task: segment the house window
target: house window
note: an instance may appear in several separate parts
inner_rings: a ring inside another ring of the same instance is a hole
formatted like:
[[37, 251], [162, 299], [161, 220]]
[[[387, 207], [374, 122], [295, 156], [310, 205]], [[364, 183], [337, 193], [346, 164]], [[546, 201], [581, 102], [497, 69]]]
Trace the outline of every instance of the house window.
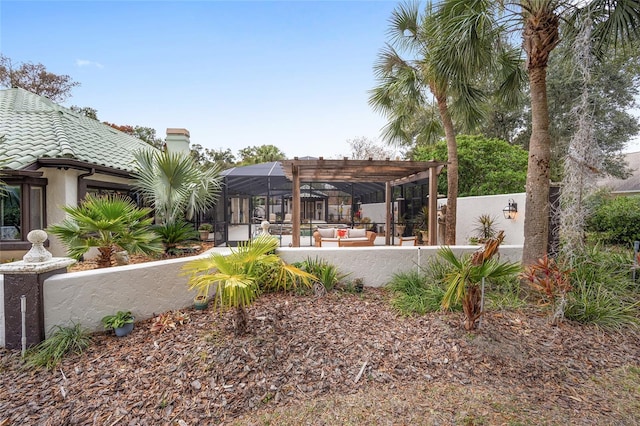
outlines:
[[6, 185], [5, 190], [0, 195], [0, 249], [17, 250], [27, 249], [31, 246], [26, 237], [31, 230], [46, 228], [45, 209], [45, 190], [47, 180], [30, 176], [19, 176], [2, 176]]
[[11, 240], [9, 241], [21, 240], [22, 223], [21, 210], [22, 203], [21, 200], [21, 187], [17, 185], [6, 185], [0, 199], [0, 240]]

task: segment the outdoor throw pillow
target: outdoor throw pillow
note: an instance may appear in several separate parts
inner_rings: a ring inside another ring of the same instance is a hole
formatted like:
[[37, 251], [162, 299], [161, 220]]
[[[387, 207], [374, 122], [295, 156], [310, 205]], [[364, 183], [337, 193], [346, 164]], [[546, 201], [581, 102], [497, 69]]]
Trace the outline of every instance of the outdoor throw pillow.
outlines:
[[335, 233], [333, 228], [318, 228], [318, 231], [321, 237], [324, 238], [333, 238], [335, 237]]
[[349, 238], [359, 238], [366, 237], [366, 230], [364, 229], [349, 229], [349, 233], [348, 234]]

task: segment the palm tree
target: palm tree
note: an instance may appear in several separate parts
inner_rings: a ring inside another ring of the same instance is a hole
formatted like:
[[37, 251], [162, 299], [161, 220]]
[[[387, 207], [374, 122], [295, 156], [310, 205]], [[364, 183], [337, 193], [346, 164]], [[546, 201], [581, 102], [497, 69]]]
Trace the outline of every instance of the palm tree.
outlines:
[[[500, 31], [490, 12], [490, 1], [445, 0], [436, 6], [428, 4], [424, 16], [420, 16], [418, 3], [404, 3], [393, 11], [389, 30], [391, 41], [381, 52], [374, 69], [380, 84], [372, 90], [369, 102], [376, 109], [386, 114], [390, 120], [383, 130], [384, 140], [401, 145], [413, 145], [417, 139], [434, 141], [438, 138], [434, 131], [440, 128], [432, 119], [425, 92], [430, 91], [435, 101], [447, 144], [448, 163], [447, 170], [447, 204], [445, 240], [447, 244], [455, 244], [458, 188], [458, 160], [455, 126], [468, 130], [474, 128], [484, 115], [483, 103], [486, 99], [484, 93], [475, 86], [484, 76], [499, 69], [509, 70], [508, 80], [501, 87], [508, 91], [518, 86], [518, 58], [511, 53], [500, 50], [505, 44], [499, 42]], [[416, 56], [413, 60], [404, 59], [398, 51]]]
[[532, 130], [530, 139], [526, 189], [526, 214], [524, 228], [525, 239], [523, 253], [523, 265], [531, 265], [545, 256], [547, 250], [549, 219], [549, 184], [551, 153], [551, 140], [549, 132], [549, 110], [547, 100], [546, 78], [549, 56], [560, 41], [560, 22], [563, 20], [570, 23], [581, 16], [589, 16], [593, 21], [592, 38], [596, 55], [603, 51], [609, 46], [614, 48], [637, 37], [640, 26], [640, 3], [636, 0], [594, 0], [573, 4], [560, 0], [523, 0], [515, 4], [520, 8], [511, 15], [511, 19], [522, 25], [523, 46], [527, 56], [527, 68], [529, 80], [531, 103]]
[[79, 258], [94, 246], [99, 250], [98, 267], [111, 267], [111, 255], [118, 250], [125, 250], [131, 253], [140, 253], [149, 254], [163, 251], [157, 235], [150, 228], [152, 220], [149, 215], [151, 210], [147, 208], [139, 208], [129, 199], [122, 196], [94, 196], [89, 193], [79, 206], [65, 206], [61, 208], [70, 216], [61, 223], [49, 227], [48, 231], [57, 236], [67, 247], [69, 256]]
[[145, 150], [134, 154], [137, 161], [134, 173], [134, 186], [146, 201], [152, 205], [161, 223], [173, 223], [181, 217], [186, 217], [189, 221], [198, 213], [206, 211], [214, 205], [218, 197], [221, 187], [220, 167], [214, 166], [203, 170], [189, 153], [175, 153], [164, 151]]
[[[506, 3], [511, 10], [503, 18], [505, 26], [516, 26], [521, 28], [524, 48], [527, 58], [527, 66], [531, 104], [531, 114], [532, 128], [529, 146], [529, 161], [527, 170], [526, 197], [527, 213], [524, 226], [525, 241], [522, 260], [524, 265], [530, 265], [546, 255], [549, 224], [549, 182], [551, 155], [551, 139], [549, 133], [549, 113], [546, 80], [549, 57], [560, 41], [560, 21], [568, 22], [566, 37], [570, 39], [575, 35], [570, 24], [584, 20], [578, 18], [587, 16], [593, 24], [592, 33], [593, 48], [596, 54], [602, 52], [610, 46], [615, 47], [638, 37], [640, 25], [640, 3], [636, 0], [592, 0], [585, 2], [569, 2], [562, 0], [521, 0], [516, 2], [486, 2], [494, 8], [493, 14], [499, 15]], [[442, 31], [448, 34], [457, 33], [466, 33], [472, 29], [473, 19], [450, 20]]]
[[189, 277], [189, 288], [197, 290], [199, 294], [208, 295], [213, 286], [215, 306], [221, 309], [228, 308], [236, 308], [235, 329], [236, 335], [241, 335], [246, 332], [248, 320], [246, 309], [259, 295], [265, 280], [270, 280], [269, 286], [276, 288], [287, 288], [288, 283], [295, 283], [299, 280], [308, 286], [316, 277], [294, 266], [285, 264], [275, 253], [278, 243], [277, 239], [268, 235], [261, 235], [253, 240], [239, 246], [228, 255], [213, 253], [209, 257], [192, 261], [183, 266], [183, 270]]

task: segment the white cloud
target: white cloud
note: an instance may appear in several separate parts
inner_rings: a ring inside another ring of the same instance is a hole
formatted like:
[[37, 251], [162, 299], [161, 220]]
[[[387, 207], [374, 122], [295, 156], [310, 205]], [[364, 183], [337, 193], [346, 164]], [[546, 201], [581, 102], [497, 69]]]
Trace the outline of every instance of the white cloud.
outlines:
[[77, 59], [75, 64], [79, 67], [87, 67], [89, 66], [99, 68], [101, 69], [105, 67], [101, 64], [101, 63], [93, 61], [82, 59]]

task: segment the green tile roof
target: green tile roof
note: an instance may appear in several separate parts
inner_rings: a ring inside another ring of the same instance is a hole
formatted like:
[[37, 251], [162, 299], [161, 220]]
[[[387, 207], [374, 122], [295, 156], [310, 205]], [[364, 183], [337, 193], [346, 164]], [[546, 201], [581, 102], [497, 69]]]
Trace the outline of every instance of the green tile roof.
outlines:
[[19, 88], [0, 90], [0, 137], [5, 136], [0, 141], [0, 162], [4, 162], [6, 167], [13, 169], [22, 169], [42, 158], [57, 158], [72, 159], [99, 166], [103, 166], [125, 171], [131, 171], [134, 160], [133, 153], [142, 149], [154, 149], [144, 141], [126, 134], [100, 122], [84, 116], [54, 103], [48, 99]]

